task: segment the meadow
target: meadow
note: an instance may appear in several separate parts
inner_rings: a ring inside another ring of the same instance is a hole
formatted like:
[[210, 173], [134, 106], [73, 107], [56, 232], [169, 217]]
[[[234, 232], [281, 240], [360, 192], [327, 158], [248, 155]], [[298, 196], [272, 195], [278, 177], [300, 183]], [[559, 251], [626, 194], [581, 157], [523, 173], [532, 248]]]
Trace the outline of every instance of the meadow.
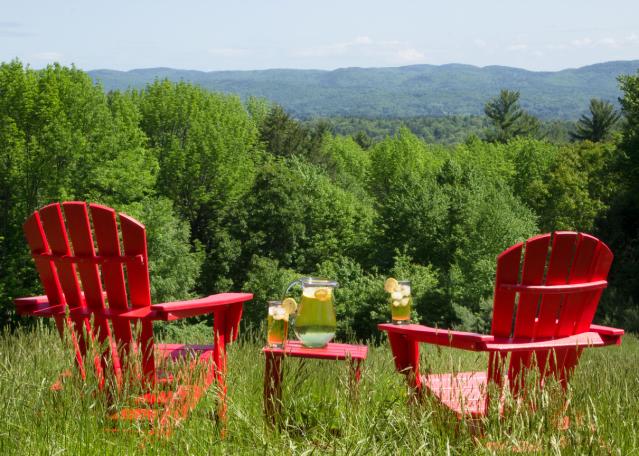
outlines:
[[[639, 419], [639, 341], [635, 335], [626, 335], [621, 346], [585, 350], [567, 393], [568, 407], [564, 413], [557, 384], [535, 393], [536, 413], [526, 406], [514, 407], [500, 420], [495, 412], [485, 420], [479, 433], [447, 412], [428, 397], [420, 405], [410, 404], [403, 376], [395, 373], [391, 353], [386, 341], [371, 343], [358, 391], [348, 390], [348, 365], [342, 362], [286, 360], [281, 425], [275, 428], [268, 427], [263, 416], [262, 395], [264, 364], [261, 349], [264, 337], [262, 331], [248, 331], [230, 348], [228, 382], [228, 423], [225, 437], [221, 438], [220, 428], [214, 417], [216, 394], [211, 390], [186, 420], [178, 423], [169, 438], [154, 435], [144, 425], [129, 422], [115, 425], [107, 416], [127, 401], [126, 396], [108, 403], [91, 379], [83, 383], [75, 374], [67, 379], [61, 392], [49, 389], [64, 369], [71, 367], [71, 353], [52, 328], [41, 322], [32, 327], [3, 333], [0, 338], [0, 454], [74, 454], [354, 454], [529, 454], [634, 454], [638, 449]], [[486, 368], [485, 354], [422, 346], [423, 363], [434, 372]], [[210, 340], [207, 325], [198, 324], [173, 327], [159, 332], [164, 339], [185, 342], [206, 342]], [[557, 423], [565, 415], [571, 420], [568, 429], [560, 429]]]

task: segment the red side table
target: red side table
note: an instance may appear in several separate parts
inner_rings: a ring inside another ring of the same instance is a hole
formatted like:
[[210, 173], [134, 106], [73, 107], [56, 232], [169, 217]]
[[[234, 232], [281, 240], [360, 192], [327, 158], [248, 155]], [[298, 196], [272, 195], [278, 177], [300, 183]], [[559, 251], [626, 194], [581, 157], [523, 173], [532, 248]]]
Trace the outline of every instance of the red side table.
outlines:
[[360, 365], [362, 360], [366, 360], [368, 348], [366, 345], [356, 345], [336, 343], [329, 343], [325, 348], [311, 348], [303, 347], [300, 341], [288, 341], [283, 349], [279, 348], [264, 347], [263, 352], [266, 359], [264, 385], [264, 404], [266, 417], [274, 424], [280, 412], [281, 404], [283, 372], [281, 361], [283, 357], [293, 357], [332, 360], [349, 360], [351, 368], [351, 385], [354, 389], [360, 379], [361, 375]]

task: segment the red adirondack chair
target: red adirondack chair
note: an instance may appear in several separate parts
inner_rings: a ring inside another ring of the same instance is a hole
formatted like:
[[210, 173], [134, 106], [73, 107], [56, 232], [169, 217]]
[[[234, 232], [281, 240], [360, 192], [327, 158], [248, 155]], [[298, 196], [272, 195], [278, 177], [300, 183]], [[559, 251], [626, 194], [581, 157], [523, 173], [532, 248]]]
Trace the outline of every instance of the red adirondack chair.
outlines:
[[[604, 243], [590, 235], [572, 232], [555, 232], [534, 237], [508, 248], [498, 256], [491, 335], [487, 335], [433, 328], [414, 324], [406, 325], [380, 324], [379, 328], [388, 334], [397, 370], [406, 374], [410, 384], [417, 392], [428, 391], [460, 417], [477, 417], [485, 415], [488, 409], [489, 397], [487, 383], [493, 382], [502, 389], [508, 387], [515, 396], [520, 393], [526, 373], [531, 368], [539, 368], [540, 384], [550, 375], [555, 375], [565, 388], [584, 348], [620, 344], [623, 330], [591, 324], [614, 256]], [[421, 375], [419, 369], [419, 342], [489, 353], [488, 371]]]
[[[151, 304], [145, 226], [125, 214], [119, 213], [119, 231], [115, 210], [99, 205], [80, 202], [52, 203], [33, 213], [24, 224], [23, 228], [46, 295], [15, 299], [18, 314], [54, 318], [60, 335], [68, 328], [75, 348], [76, 365], [84, 379], [86, 375], [88, 343], [96, 341], [108, 351], [94, 358], [92, 363], [102, 388], [106, 376], [111, 372], [119, 385], [127, 370], [129, 379], [132, 374], [131, 362], [142, 362], [140, 381], [149, 392], [136, 399], [138, 406], [122, 410], [113, 418], [126, 419], [146, 418], [159, 421], [161, 426], [185, 417], [209, 386], [216, 380], [220, 399], [219, 417], [224, 420], [226, 409], [226, 344], [237, 337], [243, 302], [253, 299], [250, 293], [224, 293], [188, 301]], [[153, 320], [170, 321], [203, 314], [214, 314], [213, 345], [157, 344], [153, 342]], [[159, 372], [156, 361], [168, 364], [174, 360], [183, 360], [193, 369], [203, 372], [193, 384], [178, 384], [183, 380], [166, 372]], [[168, 383], [169, 391], [156, 394], [151, 392], [158, 383]], [[89, 212], [93, 223], [92, 231]]]

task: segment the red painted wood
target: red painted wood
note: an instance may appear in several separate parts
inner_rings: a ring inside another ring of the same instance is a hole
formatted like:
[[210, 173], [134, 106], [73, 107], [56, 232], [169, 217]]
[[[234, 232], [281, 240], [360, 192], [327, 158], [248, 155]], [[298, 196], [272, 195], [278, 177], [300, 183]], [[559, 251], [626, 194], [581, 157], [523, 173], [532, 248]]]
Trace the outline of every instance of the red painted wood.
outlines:
[[310, 348], [304, 347], [300, 341], [287, 341], [284, 348], [273, 348], [267, 346], [263, 348], [263, 353], [269, 353], [275, 356], [283, 356], [322, 359], [342, 360], [351, 359], [357, 359], [361, 360], [366, 359], [368, 347], [364, 345], [356, 345], [336, 343], [329, 343], [325, 348]]
[[616, 342], [603, 337], [599, 332], [593, 331], [581, 333], [560, 338], [540, 339], [535, 339], [525, 338], [521, 339], [513, 338], [495, 338], [494, 342], [490, 342], [486, 344], [486, 351], [502, 351], [516, 353], [523, 352], [530, 353], [534, 350], [592, 347], [596, 347], [614, 344]]
[[[521, 284], [527, 286], [542, 285], [550, 240], [550, 233], [529, 239], [526, 243], [522, 271]], [[535, 322], [537, 315], [540, 293], [525, 293], [519, 295], [515, 319], [515, 324], [513, 332], [513, 337], [517, 338], [530, 339], [534, 336]], [[521, 386], [525, 380], [524, 372], [530, 367], [531, 357], [530, 351], [523, 353], [512, 353], [508, 373], [508, 378], [514, 394], [518, 394]]]
[[[40, 280], [47, 297], [47, 301], [53, 306], [57, 306], [65, 303], [62, 292], [56, 272], [51, 261], [44, 259], [36, 259], [35, 264]], [[29, 246], [32, 253], [44, 253], [49, 252], [48, 245], [44, 236], [40, 220], [39, 214], [36, 210], [23, 224], [23, 230]], [[54, 317], [56, 326], [61, 337], [63, 337], [64, 325], [64, 318], [61, 314]]]
[[[85, 322], [94, 317], [96, 324], [95, 332], [111, 349], [112, 361], [117, 373], [120, 368], [120, 358], [117, 352], [116, 343], [125, 351], [141, 348], [143, 352], [143, 370], [148, 380], [168, 383], [180, 380], [170, 375], [157, 378], [154, 357], [173, 360], [188, 358], [193, 368], [199, 364], [204, 366], [204, 375], [191, 385], [179, 385], [176, 393], [160, 398], [144, 395], [139, 398], [144, 403], [164, 404], [165, 409], [151, 414], [139, 413], [140, 409], [124, 409], [117, 418], [137, 418], [143, 415], [158, 419], [161, 426], [181, 418], [188, 413], [213, 381], [217, 381], [221, 404], [218, 413], [222, 420], [226, 412], [226, 377], [227, 361], [226, 344], [236, 338], [242, 313], [243, 302], [249, 301], [254, 295], [247, 293], [225, 293], [194, 300], [153, 305], [151, 303], [145, 227], [127, 215], [120, 214], [121, 231], [119, 232], [115, 213], [112, 209], [92, 204], [89, 210], [97, 243], [97, 253], [85, 202], [69, 202], [63, 204], [66, 226], [59, 204], [50, 205], [35, 213], [24, 223], [24, 230], [47, 296], [15, 299], [16, 309], [21, 315], [50, 316], [55, 317], [61, 336], [66, 324], [76, 345], [77, 360], [83, 376], [82, 356], [75, 335], [83, 333], [64, 317], [66, 313], [76, 322]], [[172, 320], [208, 313], [214, 313], [214, 345], [153, 344], [152, 320]], [[133, 344], [130, 322], [141, 326], [140, 339]], [[109, 320], [113, 326], [116, 341], [109, 340]], [[104, 294], [100, 278], [100, 271], [104, 282]], [[120, 232], [124, 248], [120, 249]], [[74, 248], [71, 252], [69, 238]]]
[[[431, 376], [420, 376], [422, 385], [460, 415], [467, 413], [481, 415], [487, 410], [489, 397], [481, 391], [489, 380], [518, 392], [518, 379], [531, 364], [531, 355], [536, 353], [543, 377], [550, 372], [556, 374], [565, 385], [584, 348], [620, 344], [624, 331], [591, 324], [601, 295], [607, 284], [607, 276], [612, 260], [612, 254], [606, 245], [590, 235], [568, 232], [556, 232], [551, 235], [544, 235], [528, 239], [519, 280], [520, 263], [523, 244], [518, 244], [506, 250], [498, 257], [491, 336], [443, 330], [419, 325], [396, 326], [388, 324], [378, 325], [380, 329], [387, 331], [398, 371], [417, 371], [417, 359], [411, 359], [418, 352], [417, 343], [424, 342], [490, 353], [487, 374], [439, 374]], [[508, 377], [502, 377], [502, 369], [507, 353], [512, 353]], [[548, 250], [551, 239], [552, 247]]]
[[[71, 255], [70, 247], [60, 205], [56, 203], [44, 207], [39, 211], [44, 230], [48, 241], [51, 253], [58, 256]], [[60, 282], [68, 307], [73, 309], [86, 307], [84, 296], [81, 292], [75, 263], [59, 262], [56, 257], [53, 261], [57, 269]], [[88, 318], [80, 316], [70, 315], [74, 323], [75, 334], [82, 357], [86, 356], [87, 336], [93, 336], [91, 325]], [[98, 356], [93, 359], [101, 385], [103, 380], [102, 366], [106, 365], [102, 357]]]
[[592, 331], [597, 332], [600, 334], [605, 335], [616, 336], [620, 336], [624, 335], [625, 331], [622, 329], [608, 327], [599, 325], [591, 324], [589, 330]]
[[[121, 256], [115, 213], [113, 209], [94, 204], [89, 206], [98, 248], [98, 254], [102, 256]], [[102, 266], [102, 277], [107, 295], [109, 309], [121, 311], [129, 309], [122, 266], [118, 263], [107, 263]], [[117, 319], [111, 321], [118, 346], [124, 353], [128, 353], [133, 338], [129, 322]]]
[[456, 413], [460, 418], [467, 415], [474, 417], [482, 416], [486, 414], [487, 406], [487, 393], [488, 389], [486, 372], [463, 372], [455, 374], [433, 374], [422, 377], [422, 383], [428, 390], [432, 394], [440, 400], [440, 402]]
[[356, 345], [336, 343], [330, 343], [324, 348], [305, 348], [300, 341], [287, 341], [283, 349], [266, 346], [262, 350], [265, 355], [264, 402], [264, 409], [266, 417], [270, 424], [276, 424], [281, 411], [283, 371], [283, 364], [281, 360], [286, 357], [293, 357], [328, 360], [349, 360], [351, 364], [350, 369], [350, 385], [355, 388], [361, 376], [360, 363], [367, 358], [368, 347], [364, 345]]
[[252, 299], [253, 295], [250, 293], [220, 293], [218, 294], [198, 299], [176, 302], [171, 302], [151, 305], [153, 310], [163, 312], [167, 314], [178, 314], [182, 311], [198, 310], [203, 311], [211, 311], [223, 306], [230, 304], [245, 302]]
[[[609, 248], [603, 242], [599, 242], [596, 248], [595, 256], [589, 281], [605, 281], [611, 266], [613, 259], [613, 255]], [[591, 325], [593, 319], [596, 312], [599, 300], [603, 289], [596, 292], [592, 293], [586, 305], [583, 309], [580, 317], [576, 324], [575, 333], [587, 331]]]
[[[121, 376], [120, 363], [116, 352], [112, 351], [113, 343], [111, 332], [107, 319], [101, 315], [105, 309], [104, 302], [104, 295], [101, 284], [99, 271], [97, 266], [88, 262], [77, 262], [77, 268], [82, 284], [84, 305], [81, 307], [93, 312], [86, 317], [94, 316], [94, 326], [93, 330], [98, 341], [106, 347], [107, 352], [111, 351], [111, 365], [119, 382]], [[70, 240], [73, 247], [73, 255], [69, 255], [71, 259], [81, 256], [89, 258], [95, 257], [94, 245], [85, 202], [68, 202], [63, 204], [63, 208]], [[109, 366], [108, 353], [104, 353], [101, 360], [101, 371], [105, 373]], [[98, 376], [103, 379], [102, 375]]]
[[[60, 281], [58, 276], [58, 272], [53, 262], [48, 259], [43, 258], [35, 260], [36, 268], [51, 307], [66, 306], [66, 301]], [[50, 247], [44, 231], [39, 213], [36, 210], [27, 220], [23, 225], [23, 230], [27, 239], [30, 249], [33, 254], [50, 253]], [[72, 329], [71, 334], [71, 339], [74, 346], [76, 364], [83, 378], [85, 378], [85, 371], [83, 359], [83, 355], [85, 348], [85, 344], [76, 337], [76, 333]], [[71, 328], [72, 322], [69, 318], [65, 317], [63, 312], [57, 312], [51, 315], [54, 317], [59, 334], [62, 338], [65, 326]], [[81, 327], [81, 323], [75, 323], [75, 325]]]
[[[69, 234], [73, 248], [73, 255], [78, 256], [95, 257], [94, 243], [85, 202], [68, 202], [63, 204], [64, 213], [67, 220]], [[105, 309], [104, 300], [104, 296], [100, 279], [100, 274], [97, 265], [78, 261], [77, 266], [82, 283], [86, 305], [90, 309], [98, 312], [96, 323], [101, 343], [110, 337], [110, 329], [105, 318], [100, 317], [99, 313]]]
[[[578, 235], [573, 232], [554, 232], [550, 258], [546, 278], [546, 286], [562, 286], [567, 283]], [[542, 339], [554, 336], [556, 329], [559, 312], [566, 296], [553, 294], [544, 294], [541, 301], [539, 313], [535, 329], [535, 336]], [[555, 360], [555, 352], [551, 353], [547, 350], [535, 351], [537, 364], [540, 371], [540, 382], [544, 381], [545, 376], [556, 371]]]
[[559, 294], [569, 294], [581, 292], [601, 290], [607, 287], [608, 283], [606, 280], [601, 280], [580, 284], [554, 285], [555, 286], [537, 285], [502, 284], [500, 288], [526, 294], [542, 294], [546, 295]]
[[[506, 290], [499, 287], [503, 283], [519, 283], [520, 260], [523, 247], [523, 243], [519, 243], [503, 251], [497, 258], [497, 264], [493, 311], [493, 316], [491, 330], [491, 334], [495, 336], [508, 337], [511, 335], [513, 314], [515, 305], [516, 293], [510, 290]], [[502, 371], [505, 365], [505, 360], [504, 355], [498, 353], [489, 355], [488, 371], [490, 380], [500, 386], [503, 378]]]
[[400, 334], [418, 342], [422, 342], [476, 351], [483, 350], [485, 346], [485, 342], [493, 340], [493, 336], [447, 329], [433, 328], [422, 325], [412, 324], [405, 325], [385, 324], [379, 324], [378, 329], [385, 331], [389, 334]]
[[[145, 227], [136, 220], [124, 214], [119, 215], [123, 246], [125, 255], [131, 257], [142, 257], [143, 262], [126, 262], [126, 268], [131, 306], [135, 308], [149, 308], [151, 304], [150, 285]], [[138, 341], [142, 351], [143, 371], [149, 381], [155, 382], [155, 363], [153, 355], [153, 329], [151, 320], [146, 319], [139, 322], [141, 326]]]

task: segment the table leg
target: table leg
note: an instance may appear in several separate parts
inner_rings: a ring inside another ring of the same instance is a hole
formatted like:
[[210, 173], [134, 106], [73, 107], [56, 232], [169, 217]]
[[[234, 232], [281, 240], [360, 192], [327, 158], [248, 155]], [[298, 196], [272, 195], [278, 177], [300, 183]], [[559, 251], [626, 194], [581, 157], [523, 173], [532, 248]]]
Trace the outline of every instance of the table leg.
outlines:
[[276, 356], [269, 353], [265, 353], [265, 364], [264, 391], [264, 408], [267, 421], [270, 425], [275, 425], [277, 422], [281, 413], [282, 387], [282, 381], [283, 373], [281, 356]]

